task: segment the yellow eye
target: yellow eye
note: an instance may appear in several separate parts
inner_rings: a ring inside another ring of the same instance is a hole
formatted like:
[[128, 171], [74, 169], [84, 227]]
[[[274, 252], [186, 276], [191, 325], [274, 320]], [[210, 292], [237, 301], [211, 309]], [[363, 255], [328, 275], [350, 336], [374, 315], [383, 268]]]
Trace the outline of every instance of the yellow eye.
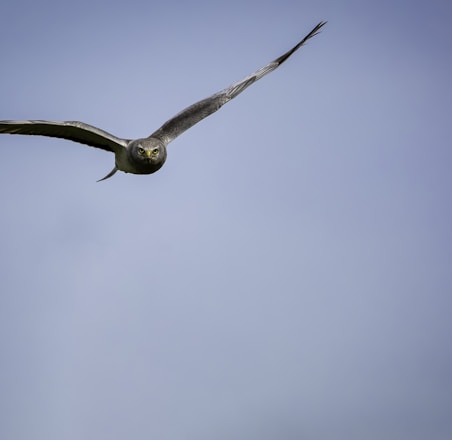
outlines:
[[141, 156], [142, 155], [145, 153], [145, 150], [141, 147], [138, 148], [138, 152]]
[[158, 154], [159, 152], [158, 148], [156, 148], [152, 150], [152, 155], [154, 155], [154, 156]]

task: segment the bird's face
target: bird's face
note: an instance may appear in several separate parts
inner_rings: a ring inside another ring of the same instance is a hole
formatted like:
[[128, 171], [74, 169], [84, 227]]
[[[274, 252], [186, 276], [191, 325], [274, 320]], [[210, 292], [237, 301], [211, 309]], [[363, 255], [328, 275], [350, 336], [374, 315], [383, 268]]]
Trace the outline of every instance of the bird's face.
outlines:
[[156, 171], [162, 167], [166, 159], [167, 155], [165, 146], [157, 139], [150, 138], [152, 139], [139, 139], [131, 143], [128, 149], [129, 155], [129, 159], [140, 174], [150, 174]]

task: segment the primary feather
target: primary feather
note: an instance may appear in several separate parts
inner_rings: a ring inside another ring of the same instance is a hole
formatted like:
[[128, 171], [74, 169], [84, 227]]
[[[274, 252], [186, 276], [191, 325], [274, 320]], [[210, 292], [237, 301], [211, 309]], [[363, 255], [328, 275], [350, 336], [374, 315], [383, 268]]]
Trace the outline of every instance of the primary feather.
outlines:
[[130, 173], [141, 174], [149, 174], [159, 170], [166, 160], [166, 146], [179, 135], [219, 109], [225, 104], [243, 92], [246, 88], [277, 68], [310, 39], [316, 35], [327, 22], [320, 22], [297, 44], [291, 49], [273, 61], [241, 80], [201, 101], [197, 102], [181, 111], [146, 138], [132, 140], [119, 138], [103, 130], [83, 122], [75, 121], [49, 121], [37, 120], [15, 121], [0, 121], [0, 133], [47, 136], [61, 138], [84, 144], [115, 153], [115, 166], [111, 172], [101, 180], [111, 177], [118, 170]]

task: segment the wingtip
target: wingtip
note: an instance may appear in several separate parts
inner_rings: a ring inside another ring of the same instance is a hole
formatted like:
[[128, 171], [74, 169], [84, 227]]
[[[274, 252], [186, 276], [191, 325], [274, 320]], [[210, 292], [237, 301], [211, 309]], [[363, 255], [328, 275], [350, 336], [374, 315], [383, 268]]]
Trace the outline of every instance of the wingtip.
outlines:
[[311, 38], [321, 32], [321, 28], [327, 24], [329, 22], [327, 21], [320, 21], [314, 28], [308, 36], [310, 38]]
[[290, 50], [275, 60], [274, 59], [274, 63], [281, 64], [285, 61], [296, 51], [301, 47], [309, 40], [316, 35], [321, 32], [321, 28], [328, 22], [326, 21], [321, 21], [295, 46]]

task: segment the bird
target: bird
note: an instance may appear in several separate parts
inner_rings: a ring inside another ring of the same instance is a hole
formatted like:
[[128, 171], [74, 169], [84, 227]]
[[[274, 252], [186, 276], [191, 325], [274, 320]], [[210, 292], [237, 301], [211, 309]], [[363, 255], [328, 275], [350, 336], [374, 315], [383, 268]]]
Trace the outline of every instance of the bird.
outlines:
[[321, 28], [328, 22], [321, 21], [300, 41], [292, 48], [278, 58], [237, 82], [205, 99], [196, 102], [175, 115], [149, 136], [145, 138], [133, 139], [126, 139], [117, 137], [99, 128], [80, 121], [14, 120], [0, 120], [0, 133], [10, 134], [33, 135], [61, 138], [101, 149], [115, 154], [115, 166], [109, 173], [97, 182], [105, 180], [113, 176], [118, 170], [127, 173], [150, 175], [159, 170], [164, 164], [167, 158], [167, 145], [188, 129], [218, 110], [225, 104], [243, 92], [246, 88], [277, 68], [310, 39], [319, 33]]

